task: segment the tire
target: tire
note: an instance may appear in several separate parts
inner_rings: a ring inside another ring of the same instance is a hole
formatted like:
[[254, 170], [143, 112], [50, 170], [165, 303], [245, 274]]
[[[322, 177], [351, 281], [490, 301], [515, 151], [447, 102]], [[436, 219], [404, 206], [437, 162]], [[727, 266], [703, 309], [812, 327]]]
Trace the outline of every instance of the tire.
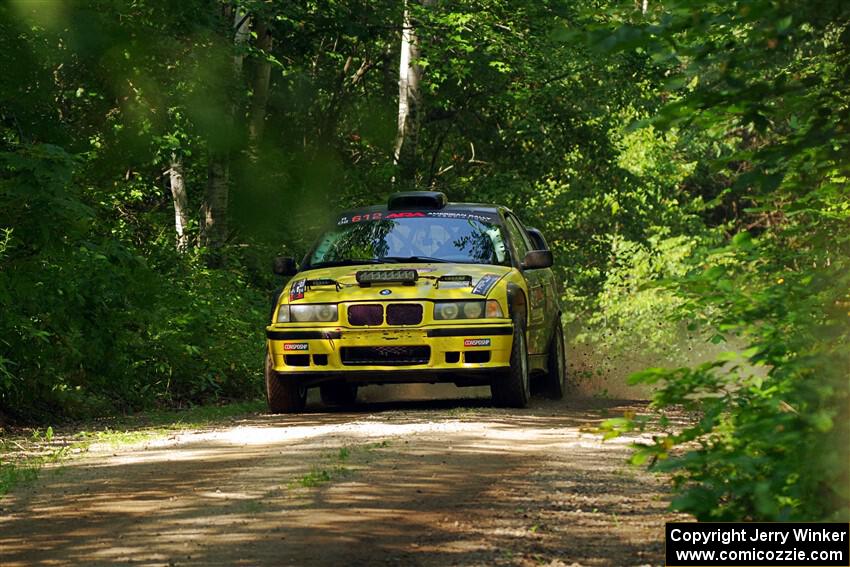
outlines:
[[326, 405], [345, 406], [353, 405], [356, 401], [358, 388], [357, 384], [338, 383], [325, 384], [320, 386], [320, 393], [322, 402]]
[[523, 408], [527, 406], [530, 396], [530, 377], [525, 326], [525, 322], [522, 316], [515, 316], [513, 323], [514, 328], [509, 371], [491, 384], [491, 393], [494, 404], [499, 407]]
[[562, 325], [559, 317], [556, 322], [548, 350], [547, 359], [547, 370], [544, 377], [543, 390], [545, 396], [551, 399], [563, 399], [566, 386], [566, 365], [564, 339]]
[[271, 413], [295, 413], [303, 411], [306, 403], [307, 389], [297, 383], [295, 376], [288, 376], [284, 380], [274, 372], [270, 356], [267, 352], [265, 363], [265, 381], [268, 405]]

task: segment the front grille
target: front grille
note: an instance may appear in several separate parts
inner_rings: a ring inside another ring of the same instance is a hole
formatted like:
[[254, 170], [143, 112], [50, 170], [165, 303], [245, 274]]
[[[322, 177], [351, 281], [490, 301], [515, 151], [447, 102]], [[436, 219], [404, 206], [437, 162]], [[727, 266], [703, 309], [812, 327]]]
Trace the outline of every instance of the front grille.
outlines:
[[416, 325], [422, 322], [423, 310], [422, 305], [416, 304], [405, 304], [392, 304], [387, 306], [386, 315], [387, 325]]
[[397, 366], [427, 364], [430, 358], [430, 346], [378, 346], [374, 347], [341, 347], [341, 360], [344, 365], [364, 365], [387, 366]]
[[370, 304], [360, 304], [358, 305], [352, 305], [348, 307], [348, 319], [350, 324], [356, 326], [375, 326], [383, 324], [383, 309], [382, 305]]

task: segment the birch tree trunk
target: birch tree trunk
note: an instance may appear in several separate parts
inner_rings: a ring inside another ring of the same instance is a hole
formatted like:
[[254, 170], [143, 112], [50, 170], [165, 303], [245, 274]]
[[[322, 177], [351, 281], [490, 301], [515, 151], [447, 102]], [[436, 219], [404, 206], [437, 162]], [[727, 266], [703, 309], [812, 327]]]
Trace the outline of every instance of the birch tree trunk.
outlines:
[[[421, 117], [421, 99], [420, 84], [422, 77], [422, 69], [418, 64], [420, 48], [414, 22], [411, 16], [410, 3], [416, 0], [406, 0], [404, 9], [399, 70], [398, 128], [394, 148], [394, 163], [397, 168], [397, 180], [406, 184], [414, 184], [417, 173], [417, 149]], [[422, 6], [433, 5], [433, 0], [422, 0]]]
[[[208, 160], [208, 176], [202, 212], [202, 242], [210, 251], [208, 262], [213, 268], [221, 262], [220, 250], [226, 242], [228, 234], [227, 211], [229, 196], [229, 186], [230, 156], [229, 141], [225, 139], [210, 144]], [[234, 43], [235, 51], [232, 64], [234, 84], [241, 84], [243, 65], [243, 48], [249, 37], [250, 18], [243, 10], [233, 10]], [[225, 129], [232, 132], [238, 105], [236, 99], [231, 99], [229, 107], [224, 113]]]
[[188, 229], [189, 216], [188, 209], [188, 200], [183, 173], [183, 166], [182, 159], [175, 151], [171, 155], [169, 174], [170, 172], [170, 186], [172, 194], [175, 217], [176, 241], [176, 247], [179, 252], [184, 252], [188, 247], [189, 242]]
[[237, 79], [241, 78], [243, 65], [244, 55], [243, 49], [249, 38], [250, 34], [250, 17], [245, 11], [236, 9], [234, 13], [233, 27], [234, 31], [234, 39], [235, 53], [233, 58], [234, 70], [234, 74]]

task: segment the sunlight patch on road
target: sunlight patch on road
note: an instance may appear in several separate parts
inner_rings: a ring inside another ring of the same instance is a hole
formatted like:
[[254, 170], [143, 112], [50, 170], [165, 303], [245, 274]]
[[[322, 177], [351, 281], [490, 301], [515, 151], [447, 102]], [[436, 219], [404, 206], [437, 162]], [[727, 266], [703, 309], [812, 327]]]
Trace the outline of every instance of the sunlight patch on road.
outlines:
[[[599, 449], [606, 445], [629, 445], [636, 442], [651, 442], [649, 435], [632, 435], [603, 441], [599, 434], [577, 427], [554, 427], [538, 416], [519, 416], [515, 419], [498, 416], [490, 418], [475, 420], [457, 420], [396, 423], [371, 419], [345, 423], [281, 426], [239, 426], [219, 431], [191, 432], [148, 441], [142, 448], [138, 446], [113, 455], [94, 466], [107, 467], [156, 462], [223, 461], [238, 455], [244, 456], [244, 448], [252, 447], [261, 452], [275, 446], [286, 447], [287, 451], [300, 452], [299, 445], [321, 439], [323, 445], [335, 446], [377, 439], [397, 439], [406, 440], [430, 435], [441, 436], [451, 435], [456, 441], [440, 450], [489, 453], [496, 451], [508, 451], [515, 453], [563, 450], [568, 449]], [[547, 427], [529, 426], [530, 417], [534, 419]]]

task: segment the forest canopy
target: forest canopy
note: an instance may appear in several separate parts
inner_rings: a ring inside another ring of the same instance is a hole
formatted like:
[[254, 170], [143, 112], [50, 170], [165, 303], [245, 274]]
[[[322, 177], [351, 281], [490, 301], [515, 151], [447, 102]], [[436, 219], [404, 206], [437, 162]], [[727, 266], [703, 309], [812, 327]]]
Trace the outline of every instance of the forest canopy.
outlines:
[[[503, 203], [545, 234], [555, 254], [569, 338], [568, 354], [590, 349], [613, 361], [640, 358], [630, 381], [652, 385], [656, 408], [684, 407], [700, 418], [638, 450], [632, 459], [672, 473], [678, 492], [673, 507], [713, 520], [848, 518], [850, 247], [848, 184], [850, 159], [850, 4], [836, 0], [683, 0], [610, 2], [550, 0], [289, 1], [275, 0], [83, 0], [75, 2], [8, 1], [0, 10], [0, 421], [30, 422], [111, 414], [159, 406], [178, 406], [258, 396], [269, 294], [281, 284], [270, 274], [274, 255], [302, 255], [332, 212], [379, 201], [402, 187], [443, 190], [451, 200]], [[611, 433], [642, 426], [638, 420], [614, 420]], [[577, 382], [594, 370], [572, 365], [571, 378]], [[691, 351], [707, 343], [715, 350], [699, 359]]]

